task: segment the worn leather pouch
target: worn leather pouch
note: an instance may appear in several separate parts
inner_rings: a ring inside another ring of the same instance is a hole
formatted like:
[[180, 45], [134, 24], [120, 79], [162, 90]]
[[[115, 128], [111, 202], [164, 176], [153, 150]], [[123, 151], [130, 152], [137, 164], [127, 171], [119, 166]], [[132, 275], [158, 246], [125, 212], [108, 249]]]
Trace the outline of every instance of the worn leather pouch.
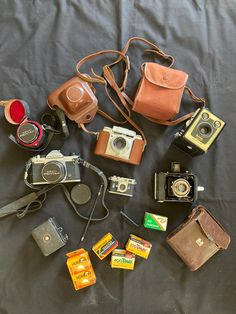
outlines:
[[142, 77], [140, 81], [139, 85], [134, 101], [133, 110], [147, 117], [159, 120], [171, 120], [179, 113], [181, 100], [183, 95], [184, 89], [188, 78], [188, 74], [182, 71], [163, 66], [159, 64], [155, 63], [148, 62], [143, 64], [141, 68]]
[[206, 208], [200, 205], [194, 209], [188, 219], [169, 235], [166, 240], [167, 242], [189, 268], [192, 272], [199, 268], [216, 253], [220, 250], [227, 249], [230, 242], [230, 237], [223, 228], [220, 224], [210, 213]]

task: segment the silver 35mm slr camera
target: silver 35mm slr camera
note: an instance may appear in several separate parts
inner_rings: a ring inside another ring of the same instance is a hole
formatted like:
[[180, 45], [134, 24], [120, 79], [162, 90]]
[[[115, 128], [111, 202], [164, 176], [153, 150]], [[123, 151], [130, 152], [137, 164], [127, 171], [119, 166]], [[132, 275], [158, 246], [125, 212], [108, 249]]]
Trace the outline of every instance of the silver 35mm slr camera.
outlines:
[[45, 156], [43, 155], [39, 155], [32, 157], [26, 165], [28, 179], [31, 183], [33, 185], [53, 184], [62, 183], [78, 182], [81, 181], [80, 175], [79, 160], [79, 155], [64, 156], [59, 150], [54, 150]]

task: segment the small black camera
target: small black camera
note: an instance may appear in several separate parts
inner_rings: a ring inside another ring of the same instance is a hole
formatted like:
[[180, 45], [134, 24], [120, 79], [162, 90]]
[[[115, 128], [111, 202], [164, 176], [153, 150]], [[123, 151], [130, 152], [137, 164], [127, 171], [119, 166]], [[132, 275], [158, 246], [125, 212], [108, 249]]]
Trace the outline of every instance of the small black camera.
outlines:
[[65, 156], [58, 150], [53, 150], [48, 155], [44, 156], [38, 155], [30, 159], [31, 166], [29, 174], [31, 178], [32, 185], [53, 184], [60, 183], [81, 182], [80, 174], [80, 170], [78, 161], [79, 155]]
[[211, 113], [207, 108], [203, 107], [203, 108], [197, 110], [193, 116], [188, 120], [185, 125], [180, 131], [175, 134], [175, 139], [173, 143], [191, 156], [195, 156], [206, 153], [223, 129], [226, 123], [218, 117]]
[[187, 202], [191, 203], [197, 200], [198, 196], [198, 191], [203, 191], [204, 189], [203, 187], [199, 187], [197, 183], [197, 179], [196, 175], [188, 172], [181, 172], [180, 162], [171, 162], [171, 172], [165, 172], [155, 173], [154, 184], [154, 199], [159, 202]]
[[64, 234], [63, 228], [59, 225], [54, 217], [52, 217], [37, 227], [32, 231], [32, 235], [39, 247], [44, 256], [47, 256], [53, 253], [65, 245], [68, 240], [68, 236], [65, 232]]

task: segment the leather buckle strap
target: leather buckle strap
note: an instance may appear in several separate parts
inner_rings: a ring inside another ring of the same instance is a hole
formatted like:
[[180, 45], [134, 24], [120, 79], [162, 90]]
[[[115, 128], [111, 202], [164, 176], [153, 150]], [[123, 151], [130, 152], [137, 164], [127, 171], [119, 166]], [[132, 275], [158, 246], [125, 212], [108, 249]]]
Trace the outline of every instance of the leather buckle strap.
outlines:
[[77, 63], [76, 67], [77, 71], [77, 75], [83, 80], [89, 83], [95, 83], [106, 84], [105, 79], [101, 76], [97, 75], [91, 67], [91, 71], [93, 75], [92, 77], [87, 75], [88, 74], [82, 74], [80, 71], [81, 66], [85, 64], [87, 61], [91, 60], [96, 57], [101, 55], [108, 54], [118, 54], [119, 56], [119, 60], [122, 61], [122, 59], [125, 63], [125, 68], [123, 82], [126, 82], [128, 77], [128, 72], [130, 68], [130, 64], [129, 59], [123, 52], [116, 50], [102, 50], [89, 55], [83, 58]]
[[195, 102], [198, 103], [202, 103], [203, 105], [204, 107], [206, 102], [204, 98], [197, 97], [193, 92], [188, 86], [185, 86], [185, 90], [184, 88], [186, 94]]
[[[144, 50], [144, 52], [150, 52], [158, 54], [160, 56], [166, 60], [169, 60], [170, 62], [170, 63], [169, 67], [173, 67], [171, 66], [173, 65], [175, 60], [174, 57], [168, 54], [167, 54], [163, 51], [156, 45], [149, 41], [144, 38], [140, 37], [132, 37], [126, 42], [125, 46], [122, 51], [123, 54], [126, 55], [129, 49], [130, 45], [133, 41], [139, 41], [143, 42], [148, 45], [152, 47], [153, 49]], [[120, 89], [122, 91], [125, 89], [127, 81], [127, 76], [126, 79], [124, 79]], [[121, 57], [120, 56], [117, 60], [107, 66], [112, 67], [121, 61]]]

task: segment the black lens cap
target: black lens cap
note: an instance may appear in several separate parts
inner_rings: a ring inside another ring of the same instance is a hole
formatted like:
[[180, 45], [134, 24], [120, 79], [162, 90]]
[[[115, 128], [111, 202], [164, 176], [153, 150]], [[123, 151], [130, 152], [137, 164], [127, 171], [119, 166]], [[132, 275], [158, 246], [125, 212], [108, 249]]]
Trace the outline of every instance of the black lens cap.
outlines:
[[17, 134], [18, 138], [23, 142], [26, 144], [29, 144], [35, 141], [37, 138], [39, 134], [39, 131], [37, 127], [33, 124], [29, 122], [25, 123], [24, 123], [18, 127]]
[[87, 203], [91, 198], [91, 190], [89, 186], [85, 184], [78, 184], [74, 186], [71, 191], [71, 197], [73, 201], [74, 202], [79, 205], [82, 205]]

